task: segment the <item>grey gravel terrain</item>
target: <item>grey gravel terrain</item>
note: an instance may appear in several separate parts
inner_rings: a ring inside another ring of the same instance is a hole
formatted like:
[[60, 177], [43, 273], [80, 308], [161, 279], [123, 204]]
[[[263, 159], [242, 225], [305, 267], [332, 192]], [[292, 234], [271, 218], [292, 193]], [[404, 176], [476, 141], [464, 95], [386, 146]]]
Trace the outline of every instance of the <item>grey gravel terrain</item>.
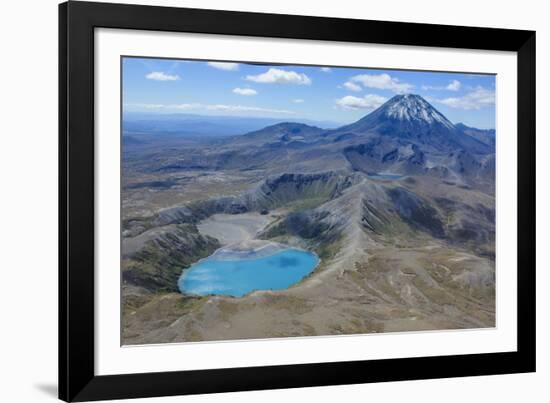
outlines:
[[[415, 95], [398, 95], [356, 123], [338, 129], [326, 130], [299, 123], [281, 123], [246, 134], [220, 139], [130, 143], [124, 146], [122, 262], [123, 294], [123, 344], [133, 344], [427, 330], [495, 327], [495, 165], [494, 132], [453, 124], [422, 98]], [[179, 293], [176, 279], [193, 263], [224, 246], [260, 241], [286, 244], [314, 251], [322, 260], [317, 269], [304, 280], [284, 291], [255, 291], [243, 297], [215, 296], [198, 297]]]

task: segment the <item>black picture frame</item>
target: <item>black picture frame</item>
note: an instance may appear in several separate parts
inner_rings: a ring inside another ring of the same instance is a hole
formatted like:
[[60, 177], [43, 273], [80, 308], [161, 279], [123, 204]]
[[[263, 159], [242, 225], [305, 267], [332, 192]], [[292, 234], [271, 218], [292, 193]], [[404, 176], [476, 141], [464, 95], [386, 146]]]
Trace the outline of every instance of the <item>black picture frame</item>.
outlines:
[[[535, 371], [535, 57], [535, 31], [452, 26], [284, 15], [70, 1], [59, 5], [59, 398], [66, 401], [83, 401], [284, 388], [529, 372]], [[517, 52], [518, 180], [517, 351], [513, 352], [273, 366], [96, 376], [94, 364], [94, 29], [99, 27], [138, 30], [166, 31], [384, 44], [508, 51]]]

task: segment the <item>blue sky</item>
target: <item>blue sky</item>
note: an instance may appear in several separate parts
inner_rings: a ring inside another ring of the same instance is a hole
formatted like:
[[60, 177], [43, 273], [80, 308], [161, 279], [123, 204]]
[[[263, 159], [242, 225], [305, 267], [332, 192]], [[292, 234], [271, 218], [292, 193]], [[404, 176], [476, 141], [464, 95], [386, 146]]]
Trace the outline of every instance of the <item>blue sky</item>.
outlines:
[[123, 106], [125, 112], [178, 113], [280, 118], [282, 122], [303, 119], [350, 123], [366, 115], [396, 94], [414, 93], [422, 96], [454, 123], [462, 122], [473, 127], [495, 128], [495, 76], [458, 73], [449, 73], [313, 66], [256, 64], [141, 58], [123, 58]]

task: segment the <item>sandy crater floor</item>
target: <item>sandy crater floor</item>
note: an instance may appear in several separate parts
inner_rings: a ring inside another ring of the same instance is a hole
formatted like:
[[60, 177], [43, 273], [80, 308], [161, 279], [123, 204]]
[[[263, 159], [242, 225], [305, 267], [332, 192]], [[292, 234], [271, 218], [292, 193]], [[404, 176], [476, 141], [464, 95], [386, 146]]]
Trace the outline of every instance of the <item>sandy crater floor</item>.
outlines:
[[254, 238], [256, 234], [265, 228], [265, 227], [276, 219], [270, 215], [262, 215], [258, 213], [245, 213], [236, 215], [228, 214], [215, 214], [199, 223], [197, 226], [201, 234], [211, 236], [217, 238], [222, 245], [229, 245], [243, 242]]

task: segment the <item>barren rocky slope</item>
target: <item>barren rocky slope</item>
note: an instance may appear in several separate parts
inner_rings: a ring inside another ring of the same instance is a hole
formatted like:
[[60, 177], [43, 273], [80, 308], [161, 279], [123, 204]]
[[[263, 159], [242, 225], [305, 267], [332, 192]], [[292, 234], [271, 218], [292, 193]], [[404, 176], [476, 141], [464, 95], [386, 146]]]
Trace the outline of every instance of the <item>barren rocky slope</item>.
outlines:
[[[189, 146], [171, 149], [156, 159], [144, 153], [142, 159], [132, 159], [132, 172], [166, 181], [170, 177], [177, 185], [158, 190], [160, 196], [150, 200], [180, 200], [147, 206], [147, 214], [126, 215], [123, 222], [123, 343], [130, 344], [398, 331], [490, 327], [495, 325], [495, 266], [494, 257], [495, 215], [494, 188], [494, 147], [456, 127], [419, 96], [399, 96], [355, 124], [330, 132], [300, 124], [286, 123], [211, 145]], [[284, 291], [257, 291], [243, 297], [181, 295], [177, 290], [177, 279], [182, 270], [221, 247], [220, 240], [199, 231], [200, 223], [216, 215], [262, 214], [268, 217], [253, 238], [274, 241], [315, 251], [323, 262], [307, 279]], [[194, 195], [204, 188], [204, 198], [186, 197], [186, 189]], [[212, 186], [212, 181], [221, 175], [223, 186]], [[391, 172], [389, 179], [376, 174]], [[129, 197], [139, 190], [127, 189]]]

